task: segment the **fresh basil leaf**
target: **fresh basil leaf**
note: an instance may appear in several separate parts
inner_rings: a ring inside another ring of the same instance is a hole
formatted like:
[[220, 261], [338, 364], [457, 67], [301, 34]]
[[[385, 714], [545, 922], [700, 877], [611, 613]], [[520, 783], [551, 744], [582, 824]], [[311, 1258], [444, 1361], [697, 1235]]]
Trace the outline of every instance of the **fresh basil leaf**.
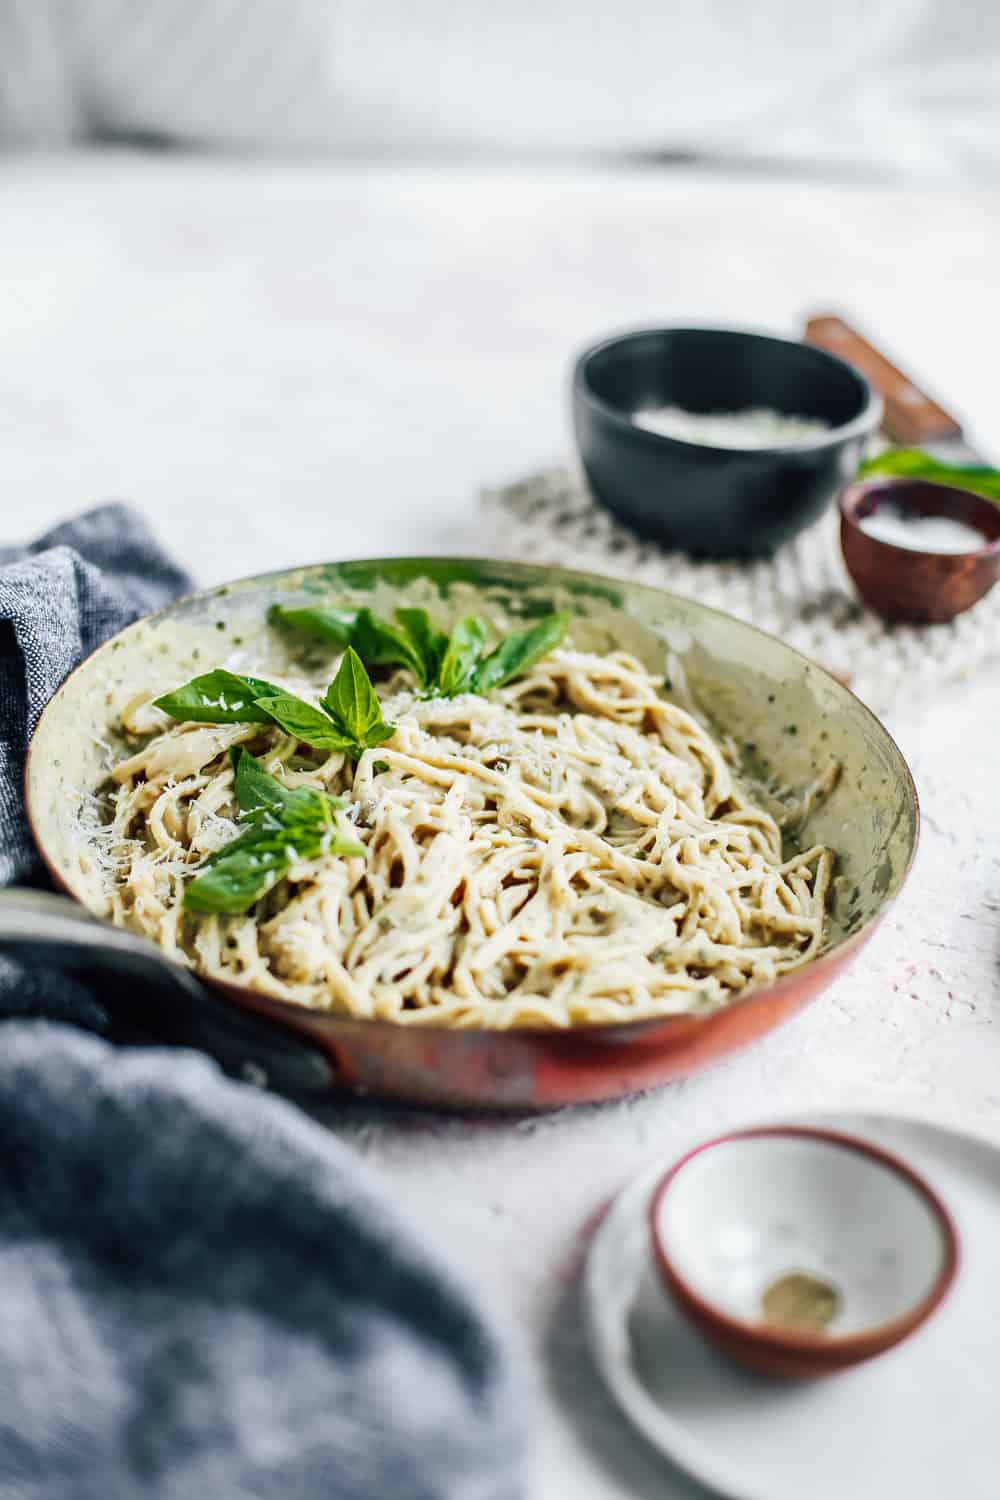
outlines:
[[374, 774], [381, 774], [390, 770], [390, 763], [380, 759], [373, 762], [372, 769]]
[[209, 723], [269, 722], [270, 715], [259, 708], [257, 700], [264, 696], [280, 694], [281, 690], [264, 680], [232, 673], [223, 669], [218, 669], [193, 679], [181, 687], [155, 700], [155, 705], [180, 722], [190, 721]]
[[487, 625], [480, 617], [470, 616], [458, 622], [453, 630], [437, 677], [437, 689], [443, 697], [453, 697], [469, 690], [475, 669], [484, 651], [487, 637]]
[[392, 738], [396, 731], [396, 725], [389, 723], [381, 722], [367, 731], [363, 739], [364, 748], [372, 748]]
[[358, 613], [356, 609], [343, 610], [330, 607], [307, 607], [291, 609], [275, 604], [270, 607], [267, 616], [270, 623], [287, 627], [318, 639], [332, 641], [340, 645], [349, 645], [357, 621]]
[[503, 685], [514, 677], [523, 673], [550, 652], [563, 639], [571, 617], [565, 611], [549, 615], [530, 628], [508, 634], [491, 654], [480, 662], [473, 675], [472, 690], [481, 694]]
[[274, 834], [262, 835], [255, 828], [251, 830], [219, 853], [186, 889], [183, 904], [186, 909], [207, 913], [237, 914], [245, 911], [268, 892], [275, 883], [286, 873], [290, 863], [288, 846], [275, 841]]
[[365, 849], [338, 828], [333, 815], [345, 805], [342, 800], [310, 787], [288, 788], [267, 773], [244, 750], [236, 761], [236, 796], [244, 829], [231, 843], [211, 856], [184, 894], [184, 905], [188, 910], [234, 914], [246, 911], [282, 878], [296, 859], [316, 858], [326, 854], [362, 855]]
[[346, 857], [364, 857], [366, 853], [364, 845], [346, 835], [338, 829], [334, 828], [321, 841], [318, 854]]
[[[459, 621], [449, 638], [434, 627], [424, 609], [397, 609], [393, 625], [364, 608], [355, 611], [313, 607], [291, 610], [275, 605], [270, 610], [268, 619], [350, 647], [368, 666], [399, 665], [411, 671], [424, 695], [452, 697], [466, 691], [484, 693], [530, 668], [562, 639], [570, 619], [566, 613], [551, 614], [530, 628], [508, 634], [488, 656], [484, 656], [488, 628], [477, 615]], [[329, 693], [323, 704], [337, 718], [339, 713]]]
[[343, 799], [310, 787], [288, 787], [263, 769], [253, 755], [241, 747], [233, 752], [235, 774], [234, 789], [242, 822], [265, 810], [269, 809], [292, 816], [321, 809], [322, 805], [314, 800], [321, 796], [331, 814], [347, 805]]
[[437, 681], [443, 659], [448, 648], [448, 636], [432, 626], [427, 610], [399, 608], [395, 612], [395, 619], [412, 642], [423, 664], [422, 686], [429, 686]]
[[292, 837], [298, 856], [304, 858], [315, 858], [321, 855], [361, 856], [365, 854], [364, 846], [343, 832], [336, 823], [334, 814], [344, 806], [343, 800], [309, 787], [295, 788], [296, 806], [285, 822], [284, 832]]
[[235, 770], [234, 787], [237, 804], [241, 817], [245, 819], [267, 808], [281, 809], [287, 804], [289, 790], [261, 768], [256, 758], [240, 747], [232, 752]]
[[[289, 627], [310, 637], [352, 647], [364, 661], [372, 665], [401, 665], [412, 671], [422, 685], [426, 684], [426, 671], [422, 646], [408, 634], [406, 628], [396, 628], [367, 609], [343, 609], [321, 606], [311, 606], [291, 609], [275, 604], [268, 610], [268, 620], [273, 624]], [[418, 615], [423, 611], [404, 612]]]
[[338, 727], [354, 741], [363, 742], [366, 735], [373, 727], [381, 723], [382, 716], [379, 701], [361, 659], [353, 647], [348, 647], [339, 668], [322, 701], [324, 707]]
[[360, 856], [365, 852], [363, 847], [335, 829], [321, 825], [298, 823], [288, 826], [272, 826], [269, 820], [267, 826], [253, 826], [211, 860], [206, 867], [187, 888], [184, 899], [184, 908], [205, 913], [239, 914], [246, 911], [284, 877], [296, 859], [313, 859], [323, 855]]
[[359, 611], [351, 637], [350, 644], [363, 661], [375, 665], [402, 665], [412, 671], [420, 683], [425, 684], [425, 667], [420, 652], [404, 631], [394, 627], [366, 608]]
[[314, 748], [334, 750], [346, 750], [350, 748], [353, 738], [332, 722], [329, 716], [317, 708], [292, 695], [281, 694], [259, 700], [259, 706], [265, 709], [271, 719], [287, 732]]
[[864, 477], [879, 475], [899, 475], [919, 478], [972, 491], [1000, 503], [1000, 469], [982, 465], [950, 465], [941, 462], [918, 449], [888, 449], [861, 463], [858, 473]]
[[[261, 813], [274, 813], [290, 829], [302, 822], [312, 822], [320, 829], [334, 828], [333, 816], [348, 805], [342, 796], [333, 796], [315, 786], [287, 786], [265, 770], [245, 749], [237, 770], [237, 801], [240, 806], [240, 820], [249, 820]], [[266, 826], [273, 829], [274, 823], [272, 819]]]

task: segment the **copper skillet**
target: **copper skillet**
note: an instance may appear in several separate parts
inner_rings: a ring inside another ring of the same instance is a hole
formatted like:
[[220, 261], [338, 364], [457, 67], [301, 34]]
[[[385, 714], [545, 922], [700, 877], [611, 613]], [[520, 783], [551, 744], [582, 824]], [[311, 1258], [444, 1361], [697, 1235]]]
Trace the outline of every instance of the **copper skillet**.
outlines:
[[[133, 1005], [153, 1006], [150, 974], [162, 975], [173, 987], [162, 1015], [185, 1040], [213, 1051], [228, 1065], [296, 1091], [344, 1090], [438, 1107], [523, 1109], [607, 1099], [682, 1076], [763, 1035], [817, 995], [852, 960], [898, 892], [912, 861], [918, 835], [918, 806], [909, 769], [886, 730], [844, 686], [784, 644], [722, 613], [644, 586], [561, 570], [475, 560], [400, 559], [317, 566], [257, 577], [189, 597], [131, 626], [99, 649], [67, 679], [44, 712], [31, 744], [25, 795], [36, 840], [54, 882], [78, 902], [40, 910], [35, 892], [0, 898], [0, 943], [47, 944], [50, 956], [116, 965], [144, 981], [133, 985]], [[83, 795], [101, 788], [119, 711], [139, 688], [161, 690], [221, 662], [265, 675], [287, 663], [287, 647], [264, 622], [267, 605], [311, 594], [340, 602], [368, 602], [383, 615], [400, 603], [426, 602], [445, 616], [499, 610], [525, 617], [557, 606], [574, 612], [574, 639], [597, 650], [625, 646], [667, 677], [667, 694], [696, 705], [718, 733], [732, 736], [751, 774], [786, 788], [805, 787], [832, 755], [843, 765], [833, 797], [807, 816], [800, 837], [834, 846], [839, 856], [827, 950], [807, 966], [713, 1014], [560, 1030], [533, 1028], [478, 1031], [397, 1025], [308, 1010], [235, 985], [198, 982], [149, 943], [99, 920], [107, 903], [93, 839], [81, 819]]]

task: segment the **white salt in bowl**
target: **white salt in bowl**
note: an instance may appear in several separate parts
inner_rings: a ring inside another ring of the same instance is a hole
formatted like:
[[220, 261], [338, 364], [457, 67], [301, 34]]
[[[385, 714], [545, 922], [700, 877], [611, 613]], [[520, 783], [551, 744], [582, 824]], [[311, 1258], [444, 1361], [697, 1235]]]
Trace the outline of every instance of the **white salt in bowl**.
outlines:
[[[865, 605], [889, 621], [929, 624], [945, 623], [983, 599], [1000, 576], [1000, 505], [982, 495], [927, 480], [899, 477], [871, 479], [850, 485], [840, 497], [841, 545], [846, 567]], [[969, 530], [970, 549], [963, 552], [923, 550], [918, 546], [897, 544], [865, 528], [882, 509], [889, 511], [899, 525], [918, 524], [934, 519], [960, 524]]]

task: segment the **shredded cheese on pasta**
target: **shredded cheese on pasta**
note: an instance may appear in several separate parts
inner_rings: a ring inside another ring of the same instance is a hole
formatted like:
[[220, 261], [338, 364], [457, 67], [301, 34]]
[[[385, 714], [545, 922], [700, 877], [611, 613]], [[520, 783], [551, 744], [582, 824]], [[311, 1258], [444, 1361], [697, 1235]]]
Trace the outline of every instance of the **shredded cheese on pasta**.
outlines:
[[[416, 700], [408, 677], [398, 673], [383, 691], [385, 717], [398, 725], [394, 737], [358, 761], [311, 749], [273, 726], [173, 724], [140, 698], [128, 706], [123, 721], [132, 732], [159, 731], [117, 768], [112, 831], [114, 920], [154, 938], [168, 953], [207, 977], [238, 983], [305, 1006], [404, 1023], [469, 1027], [568, 1026], [714, 1009], [813, 957], [821, 946], [833, 855], [821, 845], [785, 857], [775, 819], [749, 799], [717, 744], [691, 714], [657, 695], [662, 682], [626, 653], [590, 654], [562, 647], [492, 697]], [[303, 859], [245, 916], [202, 915], [182, 908], [183, 891], [203, 860], [237, 834], [230, 748], [240, 743], [286, 785], [312, 785], [351, 800], [344, 822], [365, 849], [364, 857]]]

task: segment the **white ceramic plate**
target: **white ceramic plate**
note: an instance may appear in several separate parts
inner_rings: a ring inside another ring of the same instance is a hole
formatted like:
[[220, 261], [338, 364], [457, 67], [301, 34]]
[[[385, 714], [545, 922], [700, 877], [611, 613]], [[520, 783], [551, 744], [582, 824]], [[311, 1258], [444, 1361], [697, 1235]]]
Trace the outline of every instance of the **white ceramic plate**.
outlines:
[[955, 1217], [962, 1243], [963, 1262], [951, 1296], [926, 1325], [900, 1346], [865, 1365], [814, 1383], [773, 1382], [742, 1372], [709, 1347], [685, 1321], [664, 1290], [649, 1249], [648, 1212], [652, 1189], [675, 1157], [652, 1166], [617, 1197], [594, 1235], [586, 1270], [585, 1290], [590, 1334], [598, 1367], [616, 1400], [649, 1441], [685, 1472], [733, 1500], [934, 1500], [950, 1494], [966, 1500], [996, 1500], [1000, 1492], [1000, 1385], [995, 1374], [1000, 1323], [1000, 1148], [943, 1125], [873, 1114], [824, 1112], [787, 1118], [779, 1122], [828, 1126], [871, 1140], [904, 1158], [936, 1188]]

